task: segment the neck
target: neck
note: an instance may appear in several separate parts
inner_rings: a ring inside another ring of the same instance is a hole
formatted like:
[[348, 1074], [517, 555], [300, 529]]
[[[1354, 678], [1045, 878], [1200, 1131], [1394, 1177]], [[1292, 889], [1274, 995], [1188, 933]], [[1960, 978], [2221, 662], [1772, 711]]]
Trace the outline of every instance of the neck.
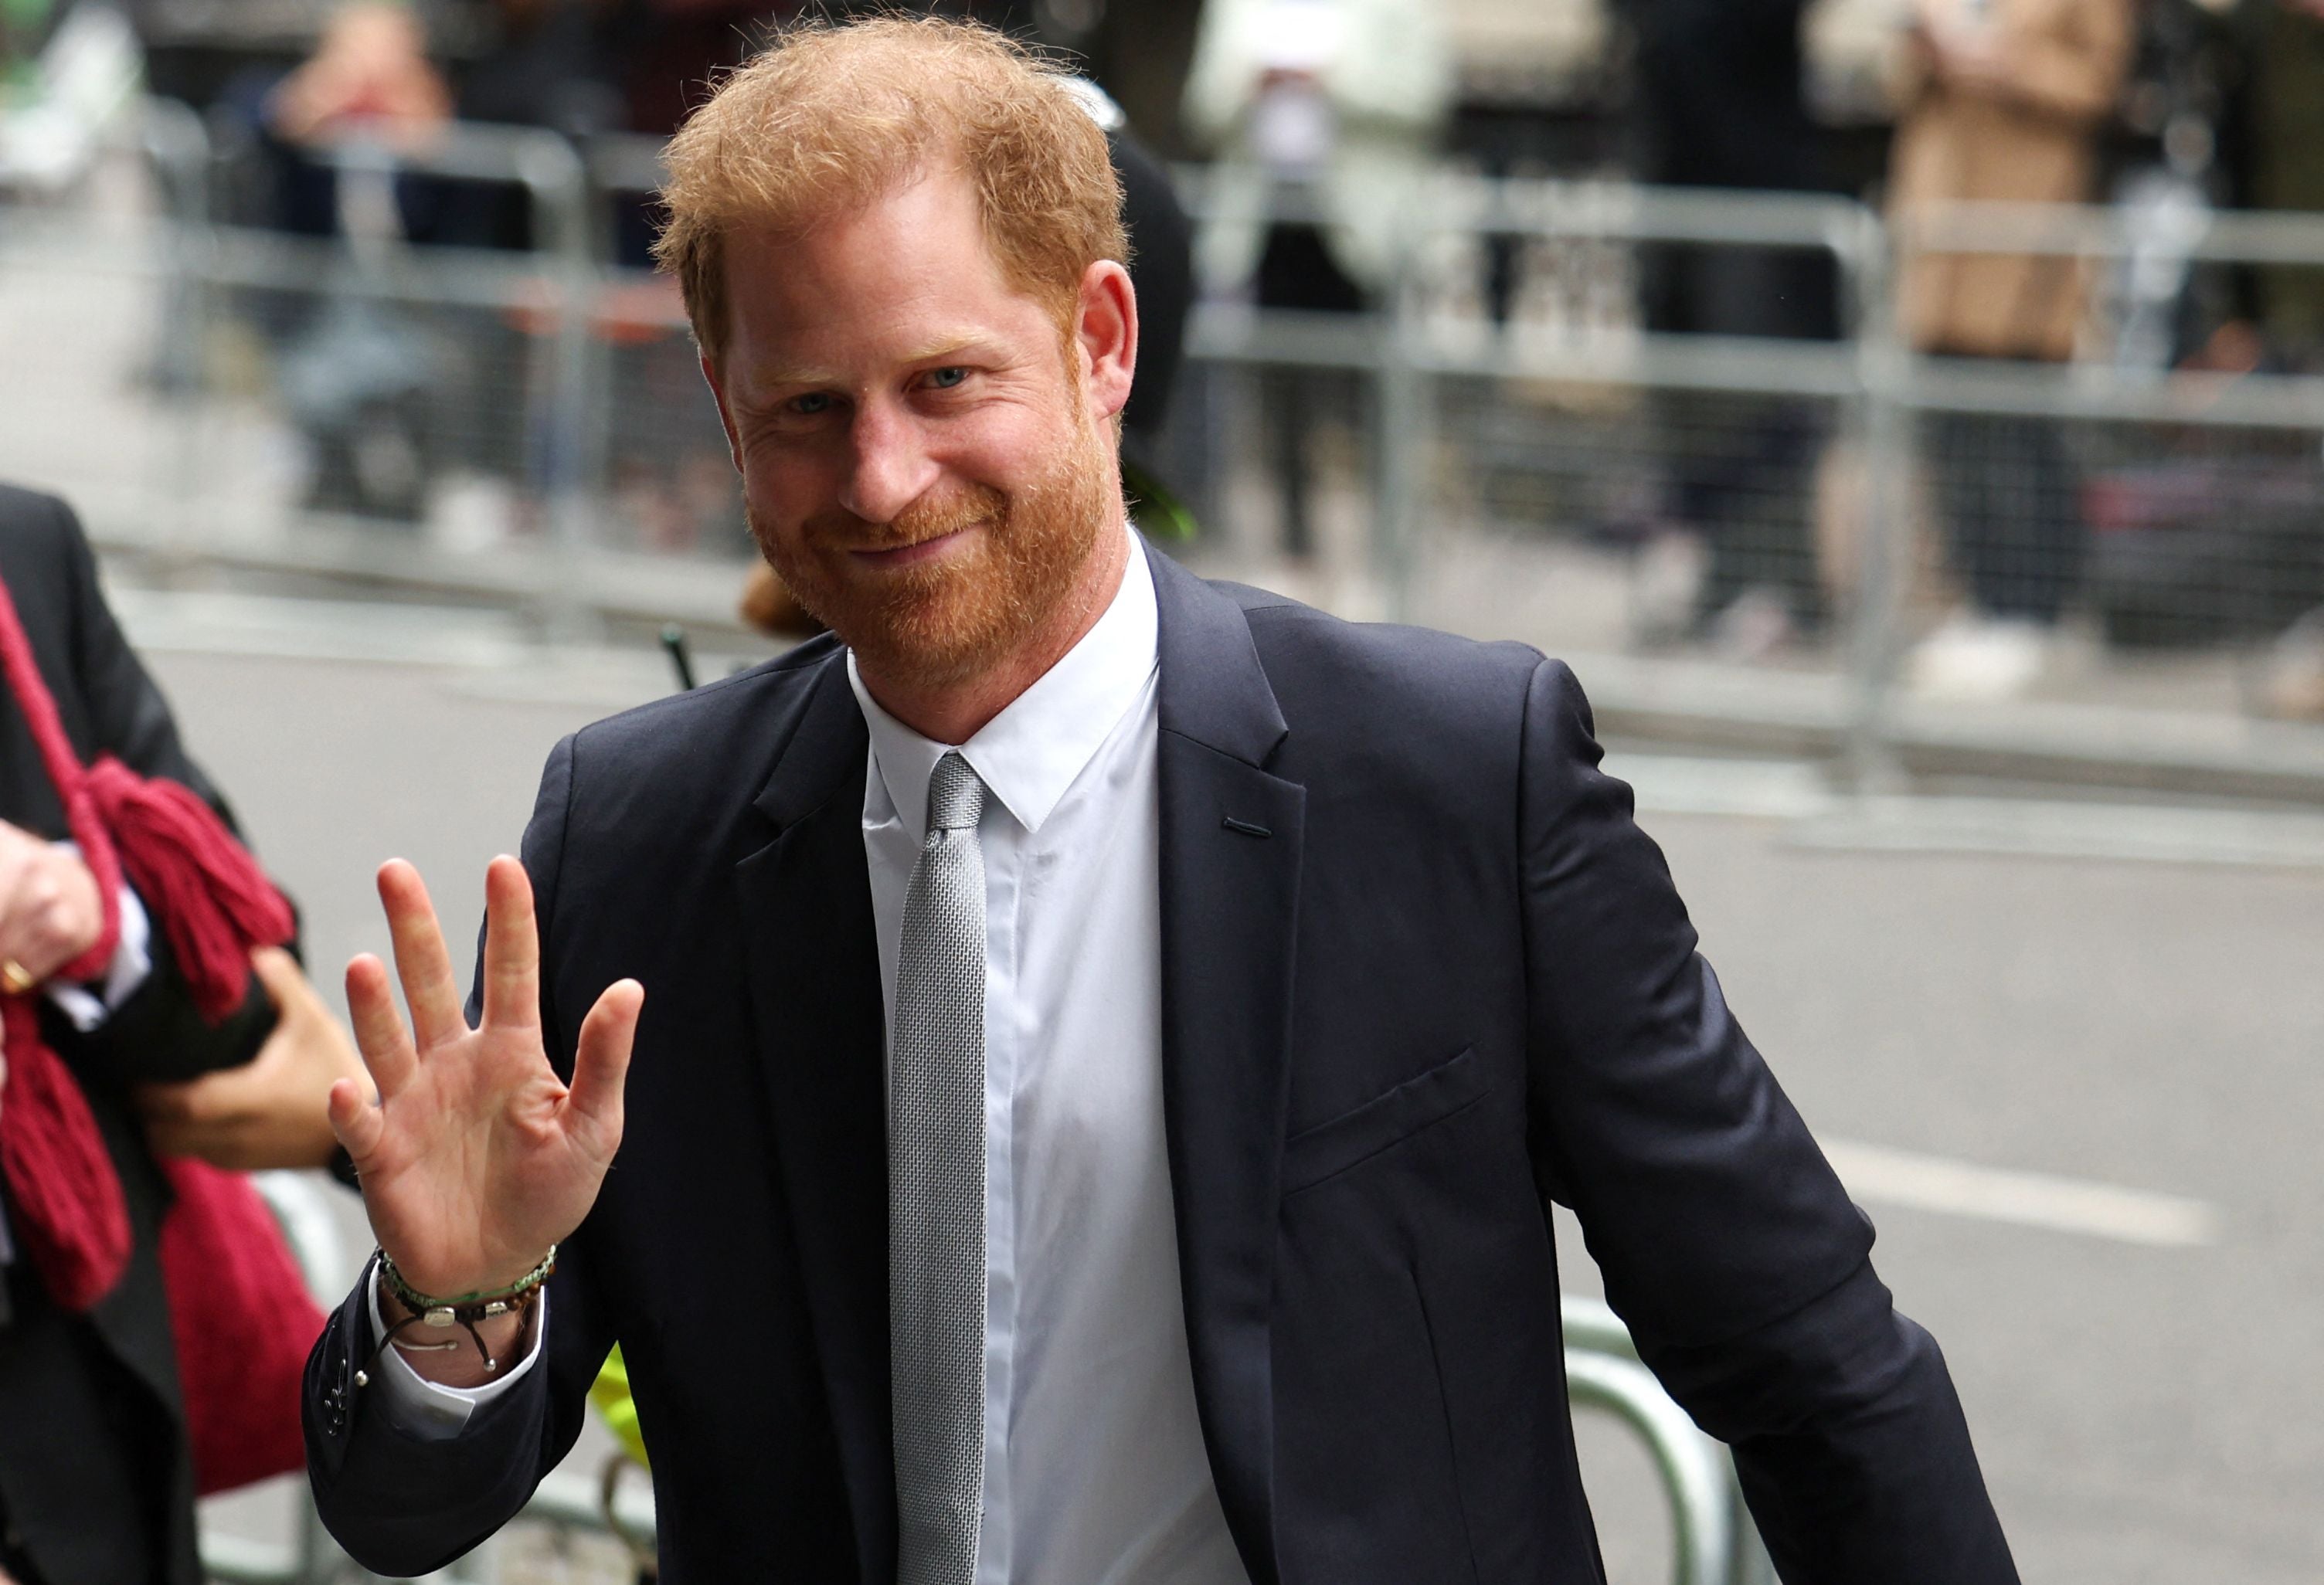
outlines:
[[1130, 555], [1136, 553], [1125, 521], [1117, 518], [1110, 528], [1102, 530], [1076, 581], [1051, 615], [1016, 649], [982, 671], [954, 683], [932, 687], [877, 672], [858, 655], [859, 674], [872, 696], [895, 719], [932, 742], [954, 746], [964, 743], [1041, 677], [1089, 633], [1108, 609], [1120, 585]]

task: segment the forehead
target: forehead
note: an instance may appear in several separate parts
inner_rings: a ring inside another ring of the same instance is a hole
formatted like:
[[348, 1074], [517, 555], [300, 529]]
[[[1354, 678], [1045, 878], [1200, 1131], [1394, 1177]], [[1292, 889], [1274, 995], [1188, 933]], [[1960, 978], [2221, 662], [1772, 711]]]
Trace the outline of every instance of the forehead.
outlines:
[[965, 175], [948, 170], [919, 177], [886, 194], [798, 228], [742, 227], [731, 234], [723, 251], [733, 359], [739, 364], [825, 357], [837, 354], [904, 356], [933, 337], [973, 336], [1006, 340], [1034, 335], [1054, 339], [1053, 321], [1040, 302], [1009, 281], [991, 246], [975, 187]]

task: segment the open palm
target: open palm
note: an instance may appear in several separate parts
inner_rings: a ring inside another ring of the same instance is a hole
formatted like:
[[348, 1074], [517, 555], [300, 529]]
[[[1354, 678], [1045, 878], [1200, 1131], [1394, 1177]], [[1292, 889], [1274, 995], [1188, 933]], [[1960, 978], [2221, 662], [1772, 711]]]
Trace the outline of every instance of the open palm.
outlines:
[[411, 1025], [399, 1016], [385, 964], [369, 954], [350, 962], [346, 981], [353, 1030], [380, 1096], [373, 1107], [352, 1080], [340, 1080], [330, 1091], [331, 1126], [355, 1162], [375, 1237], [413, 1288], [447, 1296], [512, 1284], [578, 1224], [593, 1203], [622, 1132], [622, 1086], [644, 992], [634, 981], [619, 981], [602, 994], [580, 1029], [572, 1083], [558, 1080], [545, 1053], [540, 1018], [540, 947], [529, 879], [518, 861], [503, 855], [488, 867], [482, 1024], [471, 1029], [438, 919], [417, 871], [400, 860], [383, 865], [377, 880]]

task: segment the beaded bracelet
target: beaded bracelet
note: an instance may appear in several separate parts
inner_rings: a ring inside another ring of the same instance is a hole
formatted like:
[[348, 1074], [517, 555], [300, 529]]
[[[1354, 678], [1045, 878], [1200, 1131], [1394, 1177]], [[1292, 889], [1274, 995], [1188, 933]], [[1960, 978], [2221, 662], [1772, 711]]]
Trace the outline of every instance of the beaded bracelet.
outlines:
[[[424, 1295], [410, 1287], [383, 1249], [375, 1257], [379, 1273], [390, 1294], [410, 1313], [386, 1329], [380, 1341], [355, 1378], [358, 1387], [369, 1385], [368, 1368], [404, 1329], [417, 1325], [436, 1329], [464, 1328], [477, 1347], [487, 1374], [497, 1373], [498, 1364], [476, 1329], [480, 1322], [509, 1314], [520, 1314], [532, 1304], [555, 1269], [558, 1249], [553, 1243], [540, 1263], [508, 1287], [446, 1297]], [[409, 1346], [416, 1351], [436, 1351], [456, 1346], [456, 1339]]]

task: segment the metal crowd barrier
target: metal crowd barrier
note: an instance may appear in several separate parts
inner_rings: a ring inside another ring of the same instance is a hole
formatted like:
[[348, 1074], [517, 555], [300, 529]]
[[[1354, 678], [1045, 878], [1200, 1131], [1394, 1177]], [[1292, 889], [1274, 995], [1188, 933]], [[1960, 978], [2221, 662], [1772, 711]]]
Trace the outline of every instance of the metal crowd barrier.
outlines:
[[[2160, 272], [2173, 303], [2190, 269], [2324, 267], [2324, 217], [2196, 212], [2163, 226], [2130, 208], [1959, 205], [1923, 208], [1898, 226], [1843, 198], [1644, 189], [1614, 182], [1494, 181], [1443, 177], [1407, 219], [1404, 269], [1370, 315], [1267, 313], [1231, 301], [1196, 313], [1188, 352], [1198, 367], [1360, 370], [1373, 398], [1356, 440], [1373, 456], [1371, 532], [1381, 613], [1532, 640], [1575, 663], [1611, 731], [1808, 753], [1829, 760], [1843, 786], [1880, 791], [1928, 769], [2318, 801], [2324, 788], [2324, 372], [2206, 373], [2128, 360]], [[1916, 353], [1899, 327], [1909, 272], [1944, 254], [2050, 256], [2089, 290], [2076, 361], [2047, 364]], [[1650, 330], [1640, 301], [1692, 257], [1701, 296], [1753, 281], [1796, 285], [1800, 260], [1826, 260], [1838, 318], [1836, 340]], [[2042, 631], [2049, 668], [2031, 684], [1950, 680], [1934, 667], [1943, 611], [1969, 607], [1981, 559], [2062, 615]], [[1458, 298], [1485, 239], [1521, 241], [1536, 273], [1613, 281], [1590, 302], [1497, 326]], [[1725, 593], [1689, 616], [1643, 621], [1645, 572], [1666, 546], [1709, 558], [1698, 586]], [[1232, 440], [1266, 426], [1263, 390], [1217, 427]], [[1535, 498], [1493, 494], [1493, 474], [1515, 468], [1544, 483]], [[2261, 529], [2228, 498], [2205, 508], [2200, 494], [2215, 479], [2254, 501]], [[2273, 679], [2306, 634], [2306, 691]], [[1465, 576], [1461, 563], [1478, 544], [1521, 548]], [[1295, 194], [1271, 217], [1327, 223]], [[1773, 592], [1777, 643], [1752, 637]], [[1265, 557], [1239, 575], [1268, 580]]]
[[1574, 1407], [1611, 1414], [1641, 1440], [1655, 1464], [1672, 1513], [1674, 1585], [1776, 1585], [1776, 1575], [1744, 1503], [1727, 1450], [1699, 1429], [1639, 1360], [1635, 1344], [1620, 1319], [1600, 1301], [1569, 1296], [1561, 1302], [1569, 1397]]
[[[1613, 180], [1490, 180], [1443, 173], [1411, 209], [1402, 262], [1369, 314], [1261, 311], [1228, 298], [1198, 304], [1163, 471], [1213, 530], [1194, 558], [1369, 613], [1526, 638], [1576, 662], [1609, 730], [1813, 754], [1857, 787], [1960, 769], [2324, 800], [2324, 729], [2264, 679], [2273, 645], [2324, 624], [2297, 603], [2324, 562], [2324, 377], [2304, 373], [2188, 373], [2127, 360], [2190, 271], [2324, 269], [2324, 217], [2056, 207], [1929, 208], [1899, 226], [1840, 198], [1646, 189]], [[0, 306], [30, 278], [69, 311], [0, 315], [0, 355], [42, 376], [42, 401], [0, 424], [0, 470], [75, 493], [102, 543], [179, 567], [215, 563], [439, 590], [529, 610], [547, 634], [589, 634], [609, 619], [726, 625], [747, 545], [732, 477], [673, 292], [615, 259], [616, 217], [659, 179], [655, 143], [465, 125], [412, 147], [348, 142], [318, 154], [337, 174], [349, 235], [327, 242], [213, 224], [206, 196], [217, 158], [191, 112], [155, 104], [134, 130], [161, 199], [151, 215], [97, 222], [53, 204], [0, 208]], [[2095, 358], [2048, 368], [1915, 355], [1898, 334], [1899, 279], [1933, 254], [2049, 256], [2092, 285]], [[1963, 591], [1962, 540], [1982, 537], [2005, 560], [2056, 518], [2074, 542], [2033, 579], [2069, 582], [2060, 681], [2024, 700], [1953, 704], [1926, 688], [1923, 633]], [[530, 253], [410, 244], [382, 224], [421, 182], [495, 182], [521, 194], [534, 222]], [[1786, 291], [1818, 271], [1839, 316], [1835, 340], [1646, 328], [1674, 283], [1754, 309]], [[1352, 466], [1314, 466], [1326, 534], [1314, 567], [1284, 564], [1264, 543], [1270, 486], [1292, 516], [1285, 463], [1335, 438]], [[333, 429], [299, 406], [293, 373], [339, 382], [400, 359], [404, 387]], [[340, 455], [343, 473], [406, 478], [399, 515], [324, 498], [311, 458]], [[1509, 318], [1493, 323], [1478, 292], [1489, 249], [1517, 259]], [[2262, 529], [2179, 502], [2215, 477], [2252, 501]], [[2137, 608], [2143, 554], [2209, 558]], [[1306, 197], [1268, 194], [1260, 219], [1329, 224]], [[1297, 404], [1317, 406], [1314, 433], [1271, 437]], [[123, 431], [75, 430], [60, 416], [84, 407]], [[1189, 207], [1213, 207], [1218, 184], [1189, 173]], [[280, 457], [310, 457], [304, 499]], [[82, 353], [80, 314], [114, 363]]]

